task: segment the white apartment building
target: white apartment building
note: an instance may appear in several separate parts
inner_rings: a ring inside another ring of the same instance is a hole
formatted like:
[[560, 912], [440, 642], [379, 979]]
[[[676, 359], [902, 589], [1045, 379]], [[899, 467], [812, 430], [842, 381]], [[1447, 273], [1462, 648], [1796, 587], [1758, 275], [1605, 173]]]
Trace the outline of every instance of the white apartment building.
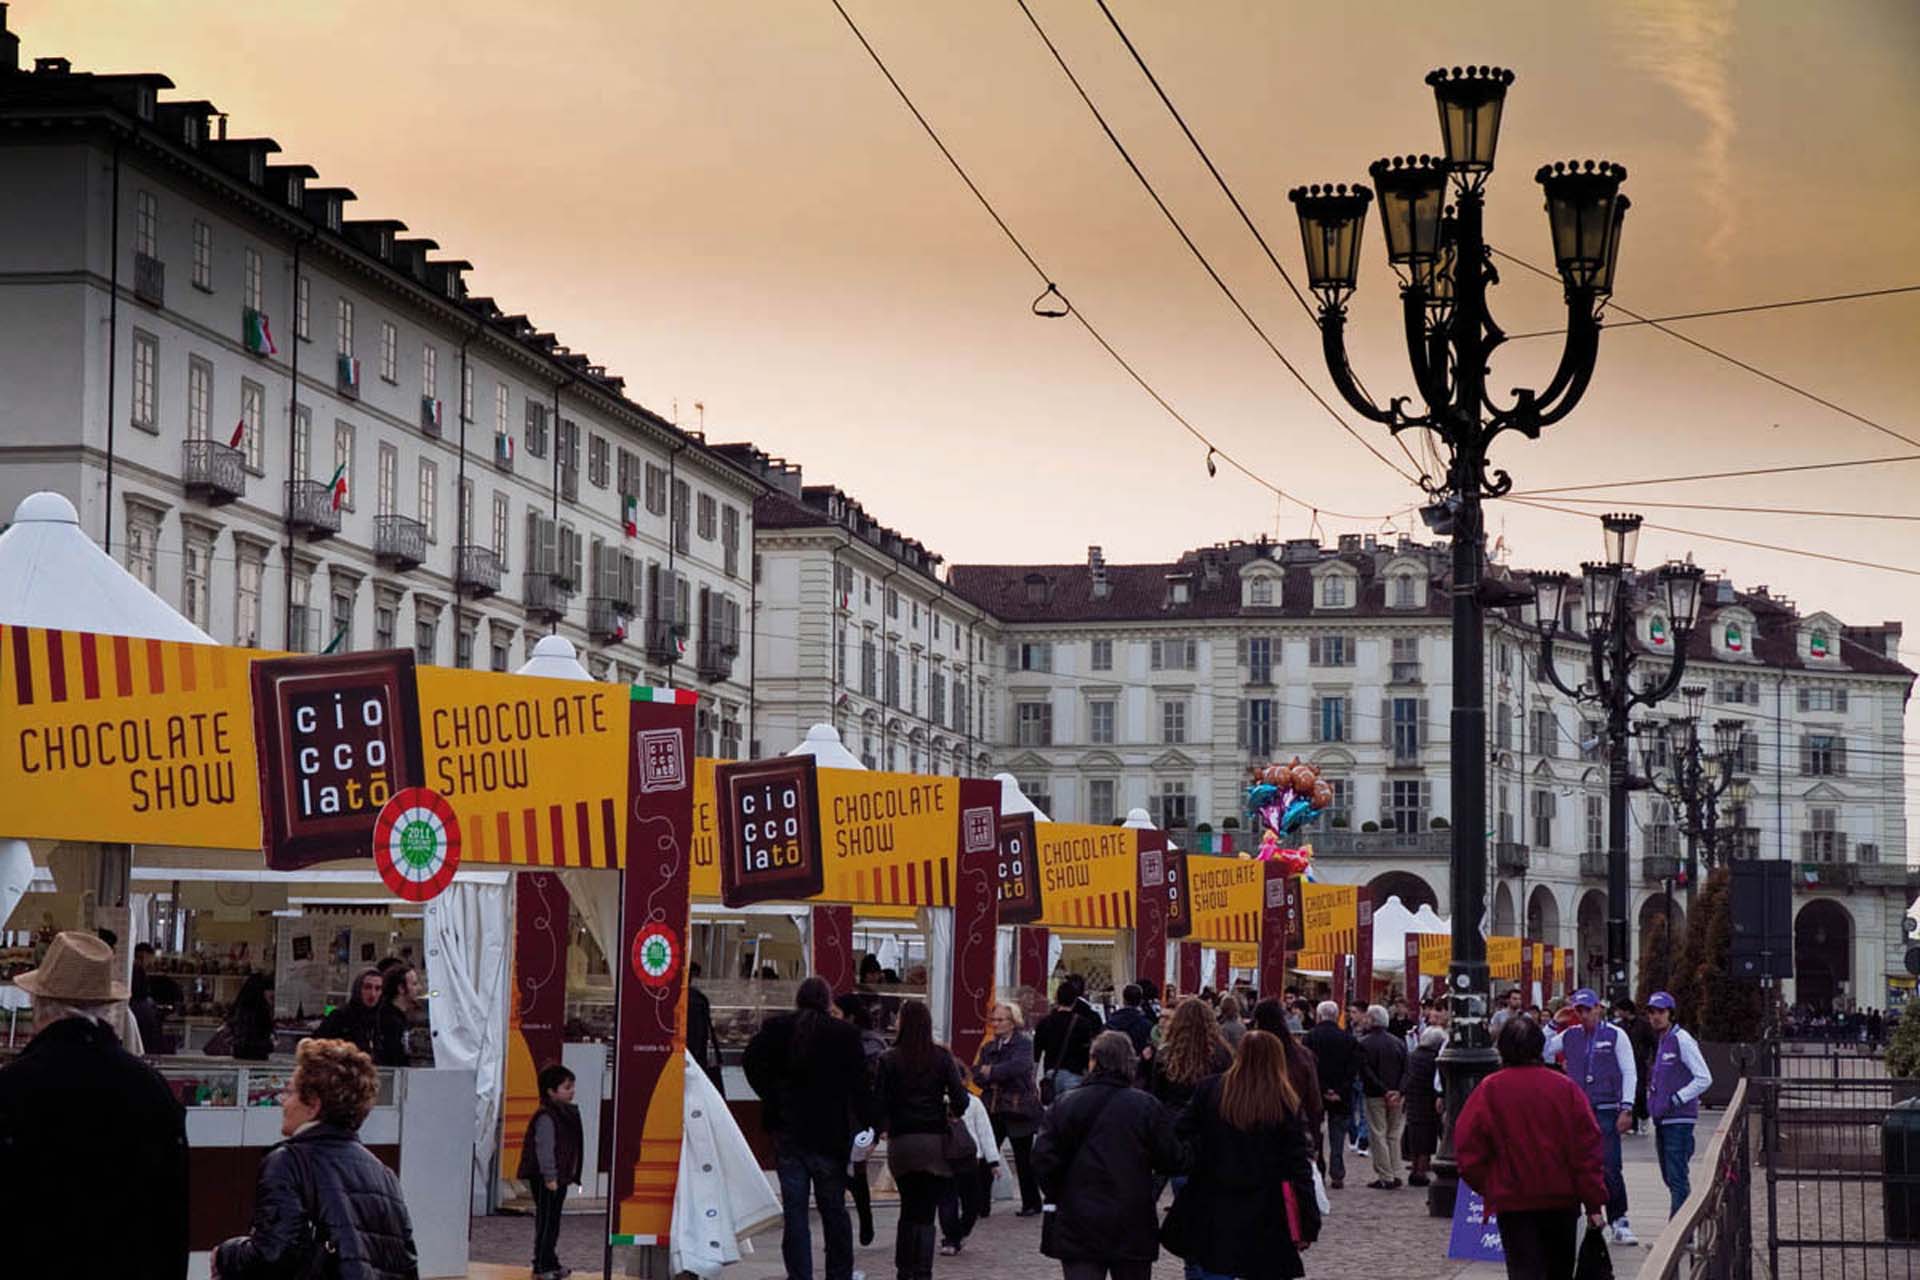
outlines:
[[[570, 636], [597, 677], [687, 685], [702, 691], [701, 750], [736, 755], [750, 734], [752, 508], [762, 483], [691, 435], [624, 397], [622, 381], [528, 320], [467, 291], [464, 263], [394, 219], [354, 219], [349, 188], [322, 185], [311, 166], [276, 161], [280, 146], [268, 137], [227, 137], [226, 120], [209, 101], [160, 98], [173, 85], [163, 74], [88, 75], [52, 57], [20, 70], [17, 35], [0, 33], [0, 236], [0, 509], [41, 488], [70, 496], [86, 528], [138, 577], [221, 642], [299, 651], [410, 647], [420, 662], [511, 670], [549, 630]], [[337, 509], [331, 485], [337, 472], [346, 489]]]
[[[954, 566], [951, 586], [999, 621], [1004, 642], [994, 757], [1056, 819], [1105, 823], [1143, 805], [1188, 848], [1246, 847], [1241, 806], [1248, 764], [1297, 757], [1318, 764], [1335, 791], [1336, 805], [1311, 835], [1321, 876], [1445, 909], [1449, 898], [1451, 661], [1445, 548], [1351, 536], [1328, 548], [1313, 541], [1231, 543], [1187, 552], [1171, 564], [1109, 565], [1097, 547], [1078, 565]], [[1723, 806], [1727, 850], [1797, 863], [1798, 997], [1883, 1006], [1904, 975], [1902, 915], [1920, 887], [1906, 851], [1903, 709], [1915, 675], [1898, 661], [1899, 623], [1849, 628], [1828, 613], [1801, 614], [1789, 601], [1708, 579], [1684, 684], [1704, 689], [1702, 720], [1742, 719], [1740, 773], [1752, 786], [1745, 809]], [[1493, 612], [1487, 624], [1489, 903], [1494, 931], [1531, 937], [1577, 950], [1584, 978], [1600, 981], [1605, 932], [1606, 771], [1601, 709], [1569, 700], [1538, 674], [1539, 630], [1518, 609]], [[1664, 882], [1685, 849], [1670, 803], [1644, 790], [1632, 796], [1633, 947], [1644, 922], [1665, 909]], [[1637, 672], [1659, 674], [1670, 661], [1672, 630], [1647, 576], [1635, 589]], [[1576, 605], [1554, 647], [1563, 679], [1577, 685], [1589, 655]], [[1678, 697], [1642, 719], [1663, 720], [1682, 711]], [[1684, 926], [1685, 897], [1676, 893], [1675, 924]]]
[[920, 543], [880, 524], [855, 500], [833, 486], [804, 485], [801, 467], [768, 456], [749, 445], [715, 446], [768, 486], [755, 506], [755, 630], [761, 648], [755, 683], [758, 735], [754, 754], [786, 751], [815, 724], [832, 724], [867, 768], [983, 777], [991, 771], [998, 625], [983, 610], [954, 593], [938, 574], [940, 559]]

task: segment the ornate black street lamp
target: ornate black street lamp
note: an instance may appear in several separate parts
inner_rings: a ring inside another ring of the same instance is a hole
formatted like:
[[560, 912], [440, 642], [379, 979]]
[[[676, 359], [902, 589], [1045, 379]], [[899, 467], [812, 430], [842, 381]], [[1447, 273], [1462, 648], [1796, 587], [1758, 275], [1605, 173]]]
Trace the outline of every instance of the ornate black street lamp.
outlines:
[[[1304, 186], [1289, 192], [1299, 217], [1310, 285], [1317, 297], [1325, 360], [1334, 382], [1354, 411], [1396, 433], [1413, 427], [1430, 431], [1447, 450], [1448, 469], [1421, 515], [1433, 530], [1452, 537], [1451, 881], [1452, 959], [1448, 980], [1453, 1006], [1449, 1043], [1441, 1057], [1450, 1122], [1480, 1079], [1498, 1064], [1486, 1030], [1490, 978], [1480, 929], [1487, 892], [1483, 632], [1484, 499], [1500, 497], [1512, 487], [1506, 471], [1488, 469], [1488, 447], [1506, 430], [1532, 438], [1573, 410], [1588, 385], [1597, 355], [1600, 304], [1610, 291], [1626, 202], [1619, 189], [1626, 170], [1608, 162], [1561, 163], [1538, 170], [1567, 307], [1567, 340], [1558, 368], [1544, 389], [1517, 388], [1504, 405], [1488, 390], [1489, 358], [1506, 337], [1487, 311], [1487, 288], [1497, 281], [1483, 234], [1484, 188], [1494, 161], [1510, 71], [1485, 66], [1436, 70], [1428, 75], [1439, 111], [1444, 154], [1387, 158], [1371, 165], [1372, 191], [1359, 183]], [[1377, 194], [1390, 262], [1400, 280], [1405, 341], [1416, 393], [1377, 404], [1361, 387], [1350, 369], [1345, 345], [1346, 303], [1356, 287], [1360, 241], [1368, 205]], [[1457, 1183], [1449, 1122], [1438, 1155], [1428, 1209], [1438, 1215], [1451, 1214]]]
[[[1680, 690], [1687, 714], [1673, 718], [1657, 729], [1664, 749], [1664, 763], [1653, 750], [1643, 749], [1644, 774], [1649, 788], [1672, 804], [1687, 842], [1684, 880], [1690, 920], [1699, 878], [1702, 850], [1709, 871], [1718, 863], [1718, 810], [1722, 795], [1739, 802], [1747, 785], [1737, 774], [1745, 721], [1732, 717], [1714, 721], [1712, 749], [1702, 742], [1700, 716], [1707, 689], [1696, 684]], [[1669, 946], [1671, 946], [1672, 877], [1665, 888]]]
[[1609, 799], [1608, 888], [1606, 959], [1610, 1000], [1628, 995], [1628, 797], [1633, 784], [1628, 746], [1633, 708], [1653, 706], [1672, 694], [1685, 674], [1687, 643], [1698, 612], [1702, 571], [1692, 564], [1670, 563], [1658, 571], [1673, 654], [1668, 668], [1634, 688], [1630, 677], [1643, 656], [1632, 641], [1635, 585], [1630, 573], [1642, 517], [1613, 513], [1602, 517], [1608, 560], [1582, 564], [1589, 661], [1585, 679], [1573, 686], [1564, 681], [1554, 660], [1555, 639], [1562, 623], [1568, 576], [1561, 573], [1534, 574], [1541, 634], [1540, 674], [1571, 699], [1605, 708]]

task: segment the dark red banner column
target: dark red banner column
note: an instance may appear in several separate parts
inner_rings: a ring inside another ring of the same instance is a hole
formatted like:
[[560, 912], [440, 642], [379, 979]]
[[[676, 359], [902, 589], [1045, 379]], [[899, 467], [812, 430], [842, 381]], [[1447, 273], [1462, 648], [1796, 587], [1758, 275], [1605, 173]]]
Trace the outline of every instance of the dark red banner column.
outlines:
[[1373, 907], [1369, 890], [1362, 888], [1357, 892], [1356, 911], [1356, 941], [1354, 963], [1354, 988], [1358, 998], [1369, 1005], [1375, 1003], [1373, 989], [1374, 936]]
[[620, 954], [609, 958], [618, 977], [612, 1180], [609, 1208], [611, 1240], [620, 1244], [664, 1244], [670, 1228], [683, 1130], [685, 1016], [692, 829], [694, 695], [689, 691], [633, 686], [629, 708], [627, 813]]
[[854, 954], [853, 929], [854, 909], [847, 905], [816, 905], [811, 908], [810, 930], [811, 934], [810, 961], [811, 972], [827, 981], [836, 995], [850, 993], [857, 983], [857, 958]]
[[992, 779], [963, 779], [960, 783], [960, 828], [957, 840], [953, 906], [950, 1048], [963, 1063], [971, 1063], [984, 1036], [995, 993], [999, 883], [998, 799], [1001, 785]]
[[1181, 995], [1192, 995], [1198, 992], [1202, 984], [1202, 947], [1198, 942], [1182, 941], [1178, 948], [1178, 985]]
[[[1332, 1001], [1342, 1009], [1343, 1015], [1349, 1000], [1349, 984], [1348, 979], [1351, 957], [1345, 954], [1337, 953], [1331, 957], [1330, 985]], [[1357, 1033], [1359, 1028], [1349, 1028]]]
[[503, 1113], [502, 1171], [509, 1174], [517, 1168], [526, 1126], [539, 1105], [538, 1071], [562, 1060], [570, 921], [570, 896], [556, 873], [527, 870], [514, 873], [515, 939], [512, 968], [513, 981]]
[[1050, 930], [1043, 926], [1021, 926], [1016, 931], [1016, 985], [1029, 988], [1047, 998], [1052, 994], [1047, 991]]
[[1165, 982], [1170, 902], [1168, 893], [1169, 883], [1168, 852], [1164, 833], [1150, 830], [1137, 831], [1137, 901], [1134, 925], [1134, 969], [1136, 980], [1150, 979], [1157, 988]]
[[1227, 948], [1222, 947], [1215, 950], [1213, 983], [1215, 991], [1223, 994], [1227, 992], [1231, 984], [1231, 955]]
[[1523, 935], [1520, 953], [1520, 976], [1519, 987], [1522, 994], [1523, 1007], [1533, 1004], [1533, 983], [1535, 976], [1533, 969], [1533, 943]]
[[1301, 946], [1298, 877], [1287, 876], [1280, 862], [1262, 863], [1265, 873], [1258, 972], [1258, 993], [1260, 997], [1278, 999], [1284, 996], [1287, 959], [1290, 952], [1297, 953]]
[[1419, 939], [1417, 934], [1410, 932], [1404, 936], [1404, 987], [1406, 997], [1411, 1005], [1418, 1006], [1421, 1000], [1420, 982], [1421, 978], [1420, 965]]

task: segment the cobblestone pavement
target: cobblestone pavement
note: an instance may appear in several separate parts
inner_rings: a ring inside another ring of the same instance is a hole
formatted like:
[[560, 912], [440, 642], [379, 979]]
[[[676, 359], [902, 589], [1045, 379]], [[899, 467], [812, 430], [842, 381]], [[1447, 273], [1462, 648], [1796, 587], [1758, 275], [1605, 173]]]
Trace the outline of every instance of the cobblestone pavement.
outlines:
[[[1333, 1206], [1319, 1241], [1304, 1257], [1309, 1277], [1365, 1277], [1369, 1280], [1495, 1280], [1506, 1274], [1500, 1265], [1458, 1263], [1446, 1258], [1450, 1222], [1427, 1216], [1424, 1192], [1410, 1188], [1387, 1192], [1367, 1189], [1365, 1163], [1349, 1154], [1349, 1185], [1330, 1194]], [[935, 1280], [1000, 1280], [1005, 1277], [1057, 1278], [1059, 1266], [1038, 1253], [1039, 1221], [1013, 1217], [1015, 1202], [997, 1201], [994, 1214], [978, 1224], [958, 1257], [936, 1257]], [[1651, 1136], [1625, 1139], [1625, 1171], [1636, 1229], [1648, 1245], [1665, 1223], [1667, 1196], [1659, 1177]], [[529, 1217], [474, 1218], [470, 1256], [477, 1262], [517, 1265], [518, 1271], [475, 1269], [475, 1277], [525, 1276], [532, 1226]], [[601, 1274], [603, 1218], [571, 1214], [563, 1221], [560, 1260], [584, 1276]], [[871, 1280], [892, 1280], [892, 1246], [897, 1210], [875, 1197], [876, 1238], [873, 1245], [856, 1251], [855, 1266]], [[724, 1280], [780, 1280], [786, 1274], [780, 1258], [780, 1229], [776, 1226], [752, 1238], [755, 1252], [725, 1272]], [[1616, 1277], [1625, 1280], [1635, 1275], [1646, 1248], [1615, 1248]], [[1152, 1272], [1155, 1280], [1181, 1280], [1182, 1261], [1164, 1254]], [[1703, 1152], [1719, 1117], [1703, 1116], [1696, 1152]], [[813, 1224], [816, 1277], [824, 1275], [817, 1216]], [[1694, 1178], [1704, 1174], [1697, 1157]]]

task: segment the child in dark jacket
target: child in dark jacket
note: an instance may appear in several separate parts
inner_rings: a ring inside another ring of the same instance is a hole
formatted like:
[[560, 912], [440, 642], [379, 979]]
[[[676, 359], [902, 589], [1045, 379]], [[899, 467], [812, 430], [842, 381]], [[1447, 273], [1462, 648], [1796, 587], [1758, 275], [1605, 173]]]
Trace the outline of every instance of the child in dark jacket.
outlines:
[[583, 1128], [578, 1107], [574, 1104], [575, 1074], [562, 1065], [554, 1064], [541, 1069], [538, 1079], [542, 1103], [529, 1122], [517, 1175], [528, 1182], [535, 1204], [535, 1230], [532, 1269], [536, 1280], [560, 1280], [570, 1272], [557, 1261], [557, 1245], [561, 1216], [568, 1188], [579, 1181], [583, 1167]]

